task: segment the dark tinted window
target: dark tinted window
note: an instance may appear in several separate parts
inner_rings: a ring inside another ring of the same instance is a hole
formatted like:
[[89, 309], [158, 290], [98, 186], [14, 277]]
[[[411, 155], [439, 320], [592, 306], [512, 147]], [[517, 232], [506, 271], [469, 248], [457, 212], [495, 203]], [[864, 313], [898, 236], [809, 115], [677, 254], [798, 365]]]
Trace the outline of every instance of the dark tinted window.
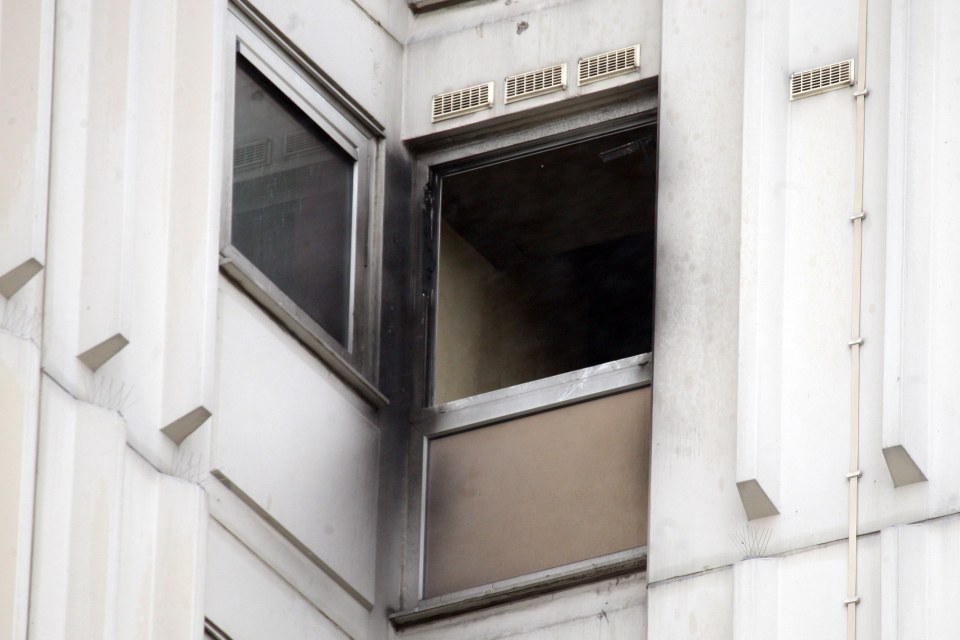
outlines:
[[238, 56], [235, 91], [234, 164], [231, 233], [231, 243], [287, 296], [341, 345], [348, 347], [351, 305], [354, 161], [334, 140], [249, 62]]

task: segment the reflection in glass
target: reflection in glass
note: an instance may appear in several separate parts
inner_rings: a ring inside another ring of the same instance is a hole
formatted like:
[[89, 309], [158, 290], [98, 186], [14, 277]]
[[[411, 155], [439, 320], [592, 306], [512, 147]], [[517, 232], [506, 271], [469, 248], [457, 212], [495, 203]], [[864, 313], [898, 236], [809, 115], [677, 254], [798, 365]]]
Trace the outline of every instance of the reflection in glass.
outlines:
[[234, 135], [234, 168], [231, 233], [231, 243], [300, 308], [343, 346], [349, 348], [354, 161], [341, 147], [249, 62], [238, 55], [236, 77]]

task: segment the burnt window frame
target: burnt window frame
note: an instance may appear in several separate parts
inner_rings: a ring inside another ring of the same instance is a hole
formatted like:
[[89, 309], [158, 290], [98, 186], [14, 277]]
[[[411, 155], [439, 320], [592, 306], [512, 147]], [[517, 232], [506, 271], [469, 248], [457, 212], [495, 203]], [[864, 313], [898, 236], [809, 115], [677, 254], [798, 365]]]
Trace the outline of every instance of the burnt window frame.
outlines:
[[[219, 251], [221, 272], [250, 296], [274, 319], [286, 328], [358, 393], [376, 407], [386, 406], [387, 400], [377, 387], [379, 359], [379, 320], [381, 247], [377, 243], [382, 222], [381, 204], [375, 192], [382, 170], [381, 143], [383, 128], [339, 90], [299, 49], [244, 1], [229, 4], [227, 15], [224, 72], [224, 111], [223, 180]], [[235, 81], [240, 57], [255, 69], [353, 160], [350, 246], [343, 259], [349, 260], [350, 288], [347, 315], [347, 341], [339, 342], [234, 245], [231, 239], [233, 215]]]
[[419, 153], [414, 166], [414, 180], [423, 190], [419, 203], [419, 279], [414, 282], [415, 321], [422, 328], [413, 352], [413, 406], [407, 501], [407, 539], [413, 541], [405, 549], [401, 610], [389, 617], [397, 629], [447, 616], [462, 614], [536, 595], [553, 592], [588, 582], [645, 572], [648, 547], [644, 546], [430, 598], [424, 598], [428, 451], [432, 439], [653, 385], [653, 353], [631, 355], [612, 362], [536, 380], [440, 404], [433, 404], [436, 315], [436, 280], [438, 276], [441, 180], [444, 173], [508, 160], [658, 122], [656, 85], [640, 85], [628, 100], [620, 96], [613, 104], [593, 105], [541, 122], [487, 132], [467, 129], [459, 139], [456, 135], [411, 146]]

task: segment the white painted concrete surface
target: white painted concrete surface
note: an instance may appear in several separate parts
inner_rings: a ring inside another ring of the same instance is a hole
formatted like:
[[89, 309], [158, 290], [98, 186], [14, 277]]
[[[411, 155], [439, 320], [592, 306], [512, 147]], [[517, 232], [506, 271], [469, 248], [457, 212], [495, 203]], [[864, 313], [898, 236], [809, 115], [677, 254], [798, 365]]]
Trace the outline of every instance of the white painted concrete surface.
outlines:
[[[405, 50], [403, 121], [403, 138], [415, 138], [440, 131], [454, 130], [461, 126], [586, 96], [657, 75], [660, 56], [660, 4], [649, 0], [637, 0], [625, 3], [618, 0], [578, 0], [529, 4], [523, 2], [500, 4], [495, 13], [488, 7], [463, 8], [463, 19], [454, 19], [452, 14], [462, 9], [425, 16], [415, 22], [413, 35]], [[434, 124], [430, 120], [431, 99], [433, 95], [491, 81], [495, 82], [496, 101], [492, 109]], [[639, 72], [577, 87], [577, 59], [637, 44], [641, 46], [641, 68]], [[568, 90], [504, 105], [504, 77], [562, 63], [568, 64]]]
[[202, 626], [203, 545], [206, 525], [205, 499], [199, 487], [159, 474], [125, 444], [123, 420], [114, 412], [73, 399], [46, 375], [42, 382], [42, 395], [32, 580], [30, 591], [30, 638], [75, 638], [134, 637], [155, 638], [198, 637]]
[[[657, 267], [657, 294], [655, 314], [651, 488], [648, 579], [652, 582], [732, 563], [735, 549], [728, 537], [745, 520], [735, 484], [737, 393], [738, 272], [740, 219], [740, 172], [743, 81], [741, 66], [731, 61], [743, 59], [744, 8], [741, 2], [705, 5], [668, 3], [664, 6], [660, 96]], [[692, 496], [699, 497], [693, 509]]]
[[207, 605], [206, 614], [210, 619], [219, 621], [218, 625], [235, 640], [255, 640], [259, 638], [286, 638], [300, 640], [345, 640], [349, 637], [264, 564], [219, 525], [211, 524], [207, 549]]
[[685, 577], [650, 586], [648, 593], [648, 638], [660, 640], [703, 640], [721, 638], [732, 638], [734, 601], [733, 596], [733, 570], [729, 567], [722, 569]]
[[6, 0], [0, 6], [0, 87], [0, 136], [3, 140], [4, 151], [0, 158], [0, 278], [29, 259], [45, 261], [47, 191], [50, 141], [51, 79], [53, 59], [53, 39], [54, 3], [49, 0], [25, 3]]
[[[0, 456], [0, 633], [9, 638], [24, 638], [26, 633], [33, 521], [38, 404], [40, 380], [39, 373], [39, 348], [30, 340], [0, 331]], [[12, 302], [0, 301], [0, 317], [4, 316]]]
[[378, 434], [373, 411], [288, 334], [274, 324], [241, 292], [225, 282], [221, 288], [218, 414], [214, 427], [211, 466], [320, 560], [334, 577], [372, 603], [376, 554]]
[[[405, 316], [417, 279], [418, 194], [406, 141], [509, 125], [550, 129], [552, 113], [576, 111], [600, 95], [625, 95], [643, 80], [659, 80], [659, 221], [649, 556], [647, 573], [608, 580], [400, 631], [386, 621], [420, 568], [403, 564], [416, 540], [408, 538], [408, 463], [410, 353], [387, 353], [384, 377], [394, 381], [395, 402], [378, 414], [217, 270], [217, 242], [225, 176], [223, 128], [226, 2], [130, 0], [0, 1], [0, 288], [26, 263], [32, 276], [0, 298], [0, 638], [200, 638], [205, 616], [236, 638], [721, 639], [844, 637], [848, 448], [854, 101], [849, 88], [789, 103], [788, 74], [857, 55], [856, 2], [738, 0], [722, 3], [607, 0], [481, 0], [414, 17], [403, 0], [251, 0], [253, 5], [384, 130], [374, 197], [387, 219], [383, 338], [399, 350], [412, 341], [416, 323]], [[954, 388], [960, 376], [957, 192], [960, 8], [947, 1], [869, 0], [863, 280], [858, 605], [859, 637], [892, 640], [951, 637], [956, 628], [960, 577], [960, 408]], [[498, 105], [490, 111], [432, 126], [427, 113], [431, 95], [486, 80], [497, 81]], [[578, 90], [573, 65], [580, 56], [640, 43], [641, 72]], [[503, 76], [559, 62], [570, 64], [569, 90], [504, 107]], [[764, 558], [748, 559], [730, 538], [748, 524], [736, 482], [756, 481], [780, 513], [751, 522], [770, 535]], [[178, 447], [160, 429], [201, 408], [213, 415]], [[118, 336], [129, 342], [93, 372], [77, 356]], [[883, 450], [903, 451], [927, 480], [903, 485]]]
[[885, 529], [880, 535], [882, 559], [880, 576], [881, 627], [881, 640], [910, 640], [914, 639], [948, 637], [960, 627], [960, 612], [955, 604], [960, 596], [960, 585], [956, 578], [960, 565], [960, 518], [955, 516], [913, 525], [902, 525]]

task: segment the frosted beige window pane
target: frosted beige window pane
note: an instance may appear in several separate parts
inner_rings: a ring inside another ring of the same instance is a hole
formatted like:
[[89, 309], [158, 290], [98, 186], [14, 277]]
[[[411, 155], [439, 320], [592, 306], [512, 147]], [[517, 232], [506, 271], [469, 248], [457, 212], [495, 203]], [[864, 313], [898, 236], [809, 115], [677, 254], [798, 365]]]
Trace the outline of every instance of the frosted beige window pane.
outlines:
[[650, 388], [644, 388], [433, 440], [429, 446], [424, 597], [431, 597], [646, 545], [650, 427]]

